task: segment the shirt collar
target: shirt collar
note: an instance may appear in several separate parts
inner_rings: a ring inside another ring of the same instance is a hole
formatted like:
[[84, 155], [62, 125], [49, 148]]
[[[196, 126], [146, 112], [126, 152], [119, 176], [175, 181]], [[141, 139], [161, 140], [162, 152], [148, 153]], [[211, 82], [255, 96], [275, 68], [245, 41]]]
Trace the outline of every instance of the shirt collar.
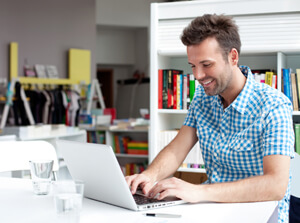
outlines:
[[225, 110], [230, 108], [231, 107], [235, 108], [236, 110], [242, 114], [244, 114], [246, 110], [246, 109], [250, 96], [252, 93], [254, 79], [251, 71], [249, 67], [245, 66], [239, 66], [240, 69], [243, 74], [247, 79], [243, 89], [242, 90], [238, 96]]

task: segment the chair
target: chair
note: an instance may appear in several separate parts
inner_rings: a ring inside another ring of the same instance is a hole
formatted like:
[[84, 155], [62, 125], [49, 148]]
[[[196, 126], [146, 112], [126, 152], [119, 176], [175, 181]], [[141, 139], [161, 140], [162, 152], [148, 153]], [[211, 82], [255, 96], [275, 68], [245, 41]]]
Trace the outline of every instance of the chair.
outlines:
[[56, 151], [53, 145], [48, 142], [44, 141], [0, 141], [0, 172], [30, 170], [29, 161], [32, 160], [54, 160], [53, 169], [53, 176], [56, 180], [56, 173], [59, 168], [57, 156]]
[[291, 190], [290, 209], [289, 218], [289, 222], [292, 223], [296, 222], [300, 222], [300, 210], [299, 212], [300, 206], [300, 155], [296, 153], [295, 154], [295, 158], [291, 160], [291, 171], [292, 175]]

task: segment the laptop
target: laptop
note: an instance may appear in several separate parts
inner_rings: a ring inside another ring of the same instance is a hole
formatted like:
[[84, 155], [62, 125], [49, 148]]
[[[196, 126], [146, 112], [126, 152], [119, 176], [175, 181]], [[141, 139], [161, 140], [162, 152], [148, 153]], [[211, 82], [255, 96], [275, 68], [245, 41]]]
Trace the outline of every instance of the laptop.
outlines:
[[151, 199], [143, 195], [142, 192], [132, 195], [126, 181], [112, 148], [108, 145], [102, 144], [85, 143], [81, 142], [62, 140], [57, 140], [57, 150], [62, 156], [73, 179], [76, 180], [81, 180], [85, 182], [84, 196], [88, 198], [125, 208], [136, 211], [140, 211], [145, 210], [164, 207], [186, 203], [186, 202], [175, 197], [171, 197], [164, 200]]

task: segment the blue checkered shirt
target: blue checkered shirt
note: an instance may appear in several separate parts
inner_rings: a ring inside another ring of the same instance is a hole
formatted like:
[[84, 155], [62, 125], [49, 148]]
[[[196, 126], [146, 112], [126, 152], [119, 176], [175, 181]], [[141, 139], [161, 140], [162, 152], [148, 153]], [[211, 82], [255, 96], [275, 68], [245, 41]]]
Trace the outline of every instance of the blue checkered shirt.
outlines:
[[[197, 88], [192, 102], [185, 120], [184, 125], [197, 128], [197, 132], [208, 179], [208, 183], [212, 183], [234, 181], [258, 175], [263, 175], [263, 157], [270, 155], [284, 155], [294, 157], [294, 137], [292, 115], [292, 105], [289, 99], [280, 92], [265, 84], [258, 83], [254, 79], [250, 69], [244, 65], [239, 68], [247, 78], [246, 84], [238, 96], [227, 108], [223, 108], [221, 97], [219, 95], [213, 96], [206, 95], [201, 85]], [[285, 197], [278, 203], [279, 218], [279, 222], [288, 222], [290, 187], [291, 175]]]

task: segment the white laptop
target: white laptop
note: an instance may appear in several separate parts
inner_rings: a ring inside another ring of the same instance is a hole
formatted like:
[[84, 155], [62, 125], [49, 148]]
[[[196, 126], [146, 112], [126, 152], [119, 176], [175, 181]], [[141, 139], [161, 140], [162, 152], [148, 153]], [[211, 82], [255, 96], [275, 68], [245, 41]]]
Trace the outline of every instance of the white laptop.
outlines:
[[[185, 203], [185, 202], [177, 198], [168, 198], [162, 201], [148, 198], [139, 193], [132, 195], [114, 153], [112, 148], [108, 145], [101, 144], [85, 143], [73, 141], [57, 140], [57, 150], [61, 153], [71, 175], [74, 180], [81, 180], [85, 182], [84, 196], [96, 200], [118, 206], [137, 211], [163, 207]], [[148, 200], [146, 204], [144, 200]]]

